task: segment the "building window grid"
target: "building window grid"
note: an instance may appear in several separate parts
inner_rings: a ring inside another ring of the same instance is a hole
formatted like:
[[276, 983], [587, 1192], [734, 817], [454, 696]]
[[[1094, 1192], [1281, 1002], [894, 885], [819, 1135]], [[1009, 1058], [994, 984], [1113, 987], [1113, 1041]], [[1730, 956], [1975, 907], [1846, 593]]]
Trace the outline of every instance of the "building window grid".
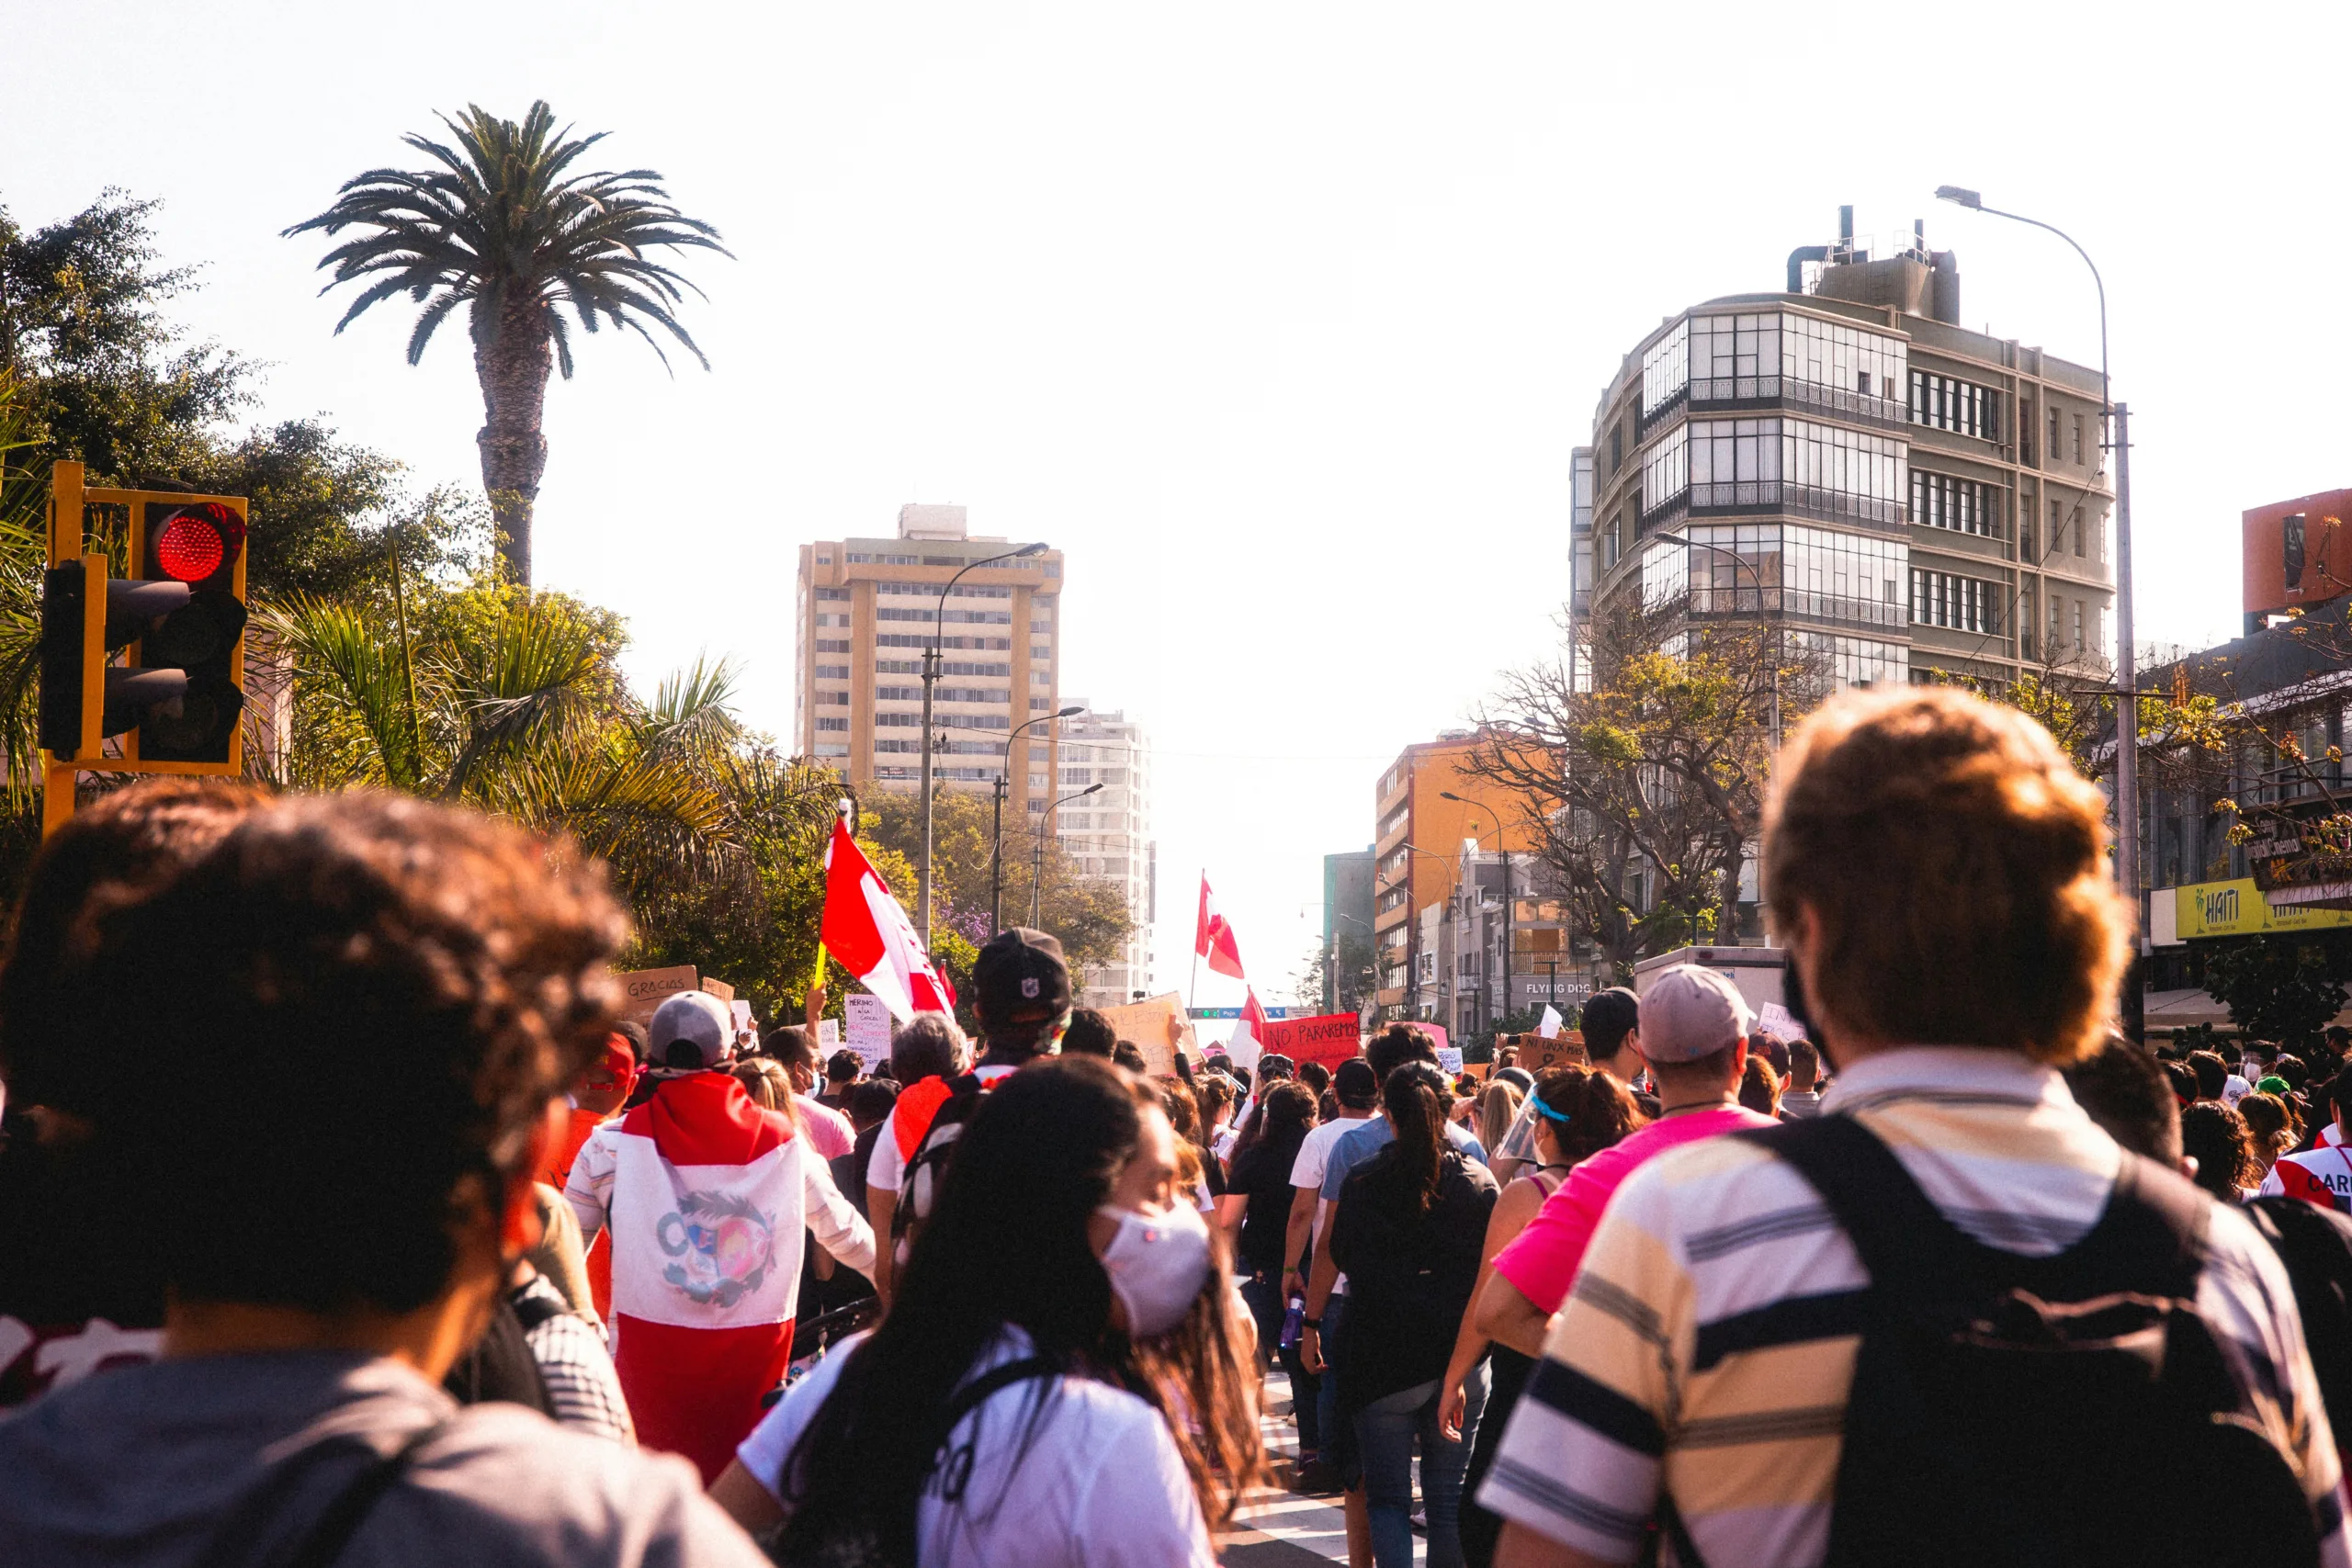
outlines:
[[1998, 536], [1998, 491], [1991, 484], [1915, 468], [1911, 471], [1911, 522], [1978, 536]]
[[1951, 377], [1915, 368], [1909, 371], [1911, 421], [1915, 423], [1989, 441], [1999, 440], [1999, 393], [1995, 389]]
[[[1657, 547], [1688, 556], [1691, 612], [1702, 615], [1789, 614], [1816, 619], [1895, 628], [1905, 626], [1905, 608], [1898, 591], [1907, 562], [1907, 547], [1901, 541], [1789, 525], [1693, 525], [1690, 552], [1661, 541]], [[1651, 604], [1649, 561], [1645, 559], [1645, 604]], [[1675, 597], [1661, 575], [1658, 590]]]
[[1689, 426], [1679, 423], [1642, 456], [1641, 502], [1645, 513], [1657, 512], [1687, 491], [1690, 484]]
[[2007, 592], [2001, 583], [1954, 573], [1916, 567], [1911, 570], [1911, 617], [1913, 624], [1996, 636], [2002, 629], [2002, 604]]
[[1688, 423], [1690, 503], [1695, 508], [1779, 506], [1885, 525], [1900, 525], [1905, 510], [1908, 451], [1901, 440], [1797, 419], [1757, 418]]

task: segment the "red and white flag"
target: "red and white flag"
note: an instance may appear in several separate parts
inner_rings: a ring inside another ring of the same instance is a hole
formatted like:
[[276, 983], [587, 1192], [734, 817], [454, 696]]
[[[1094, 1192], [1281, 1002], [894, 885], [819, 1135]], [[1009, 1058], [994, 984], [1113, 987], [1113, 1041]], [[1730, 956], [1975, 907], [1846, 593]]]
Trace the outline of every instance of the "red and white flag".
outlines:
[[1201, 886], [1195, 947], [1196, 955], [1206, 958], [1212, 971], [1238, 978], [1244, 977], [1245, 973], [1232, 930], [1217, 908], [1215, 897], [1204, 874]]
[[952, 986], [936, 971], [905, 911], [855, 844], [845, 821], [837, 820], [828, 856], [827, 895], [821, 922], [821, 941], [833, 957], [886, 1003], [898, 1021], [905, 1022], [919, 1011], [953, 1012], [956, 998]]
[[595, 1129], [572, 1164], [566, 1194], [587, 1238], [609, 1230], [612, 1265], [612, 1329], [616, 1369], [641, 1444], [687, 1455], [713, 1481], [762, 1415], [761, 1397], [779, 1382], [788, 1363], [806, 1235], [812, 1230], [836, 1258], [861, 1270], [872, 1267], [871, 1230], [829, 1179], [824, 1162], [786, 1115], [756, 1106], [729, 1073], [707, 1070], [670, 1079], [646, 1102]]
[[1254, 1074], [1264, 1047], [1267, 1026], [1270, 1021], [1254, 993], [1254, 987], [1247, 989], [1245, 1001], [1238, 1022], [1227, 1045], [1227, 1057], [1236, 1065]]

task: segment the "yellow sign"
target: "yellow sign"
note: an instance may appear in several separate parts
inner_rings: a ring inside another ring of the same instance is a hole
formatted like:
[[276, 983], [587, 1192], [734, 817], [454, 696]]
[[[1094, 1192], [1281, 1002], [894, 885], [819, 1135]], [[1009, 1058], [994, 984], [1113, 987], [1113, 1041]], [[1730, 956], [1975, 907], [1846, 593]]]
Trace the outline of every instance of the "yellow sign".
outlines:
[[2252, 935], [2352, 926], [2352, 911], [2291, 908], [2276, 910], [2250, 877], [2234, 880], [2184, 886], [2172, 890], [2176, 902], [2177, 936], [2184, 940], [2225, 936]]

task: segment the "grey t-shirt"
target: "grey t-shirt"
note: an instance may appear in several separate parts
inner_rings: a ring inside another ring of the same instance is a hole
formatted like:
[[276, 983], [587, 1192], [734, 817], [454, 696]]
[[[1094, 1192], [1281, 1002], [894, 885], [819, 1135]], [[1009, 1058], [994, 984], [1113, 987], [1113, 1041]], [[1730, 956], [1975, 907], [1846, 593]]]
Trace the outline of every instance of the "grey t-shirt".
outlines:
[[[350, 1352], [300, 1351], [167, 1360], [102, 1373], [41, 1398], [0, 1424], [0, 1561], [18, 1568], [104, 1562], [117, 1568], [179, 1568], [196, 1562], [222, 1521], [273, 1465], [319, 1438], [358, 1437], [387, 1454], [415, 1432], [442, 1420], [448, 1427], [419, 1451], [406, 1479], [379, 1499], [337, 1560], [339, 1568], [401, 1568], [431, 1562], [630, 1568], [693, 1564], [758, 1568], [767, 1560], [704, 1495], [691, 1463], [565, 1430], [519, 1405], [484, 1404], [462, 1409], [404, 1364]], [[357, 1450], [309, 1468], [257, 1540], [266, 1551], [299, 1539], [368, 1459]]]

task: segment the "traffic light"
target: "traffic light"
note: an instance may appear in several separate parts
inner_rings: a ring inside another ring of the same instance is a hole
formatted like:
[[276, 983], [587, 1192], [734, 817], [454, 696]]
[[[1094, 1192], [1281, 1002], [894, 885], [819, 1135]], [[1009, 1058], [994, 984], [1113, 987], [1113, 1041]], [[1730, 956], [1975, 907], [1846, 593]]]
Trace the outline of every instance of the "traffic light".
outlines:
[[[79, 464], [59, 464], [42, 610], [39, 739], [56, 769], [136, 773], [234, 773], [240, 769], [247, 502], [243, 499], [83, 489]], [[128, 556], [136, 577], [110, 581], [105, 556], [78, 553], [85, 503], [121, 505], [129, 510]], [[104, 741], [123, 736], [119, 756], [106, 756]], [[121, 665], [109, 663], [117, 649], [127, 650]]]

